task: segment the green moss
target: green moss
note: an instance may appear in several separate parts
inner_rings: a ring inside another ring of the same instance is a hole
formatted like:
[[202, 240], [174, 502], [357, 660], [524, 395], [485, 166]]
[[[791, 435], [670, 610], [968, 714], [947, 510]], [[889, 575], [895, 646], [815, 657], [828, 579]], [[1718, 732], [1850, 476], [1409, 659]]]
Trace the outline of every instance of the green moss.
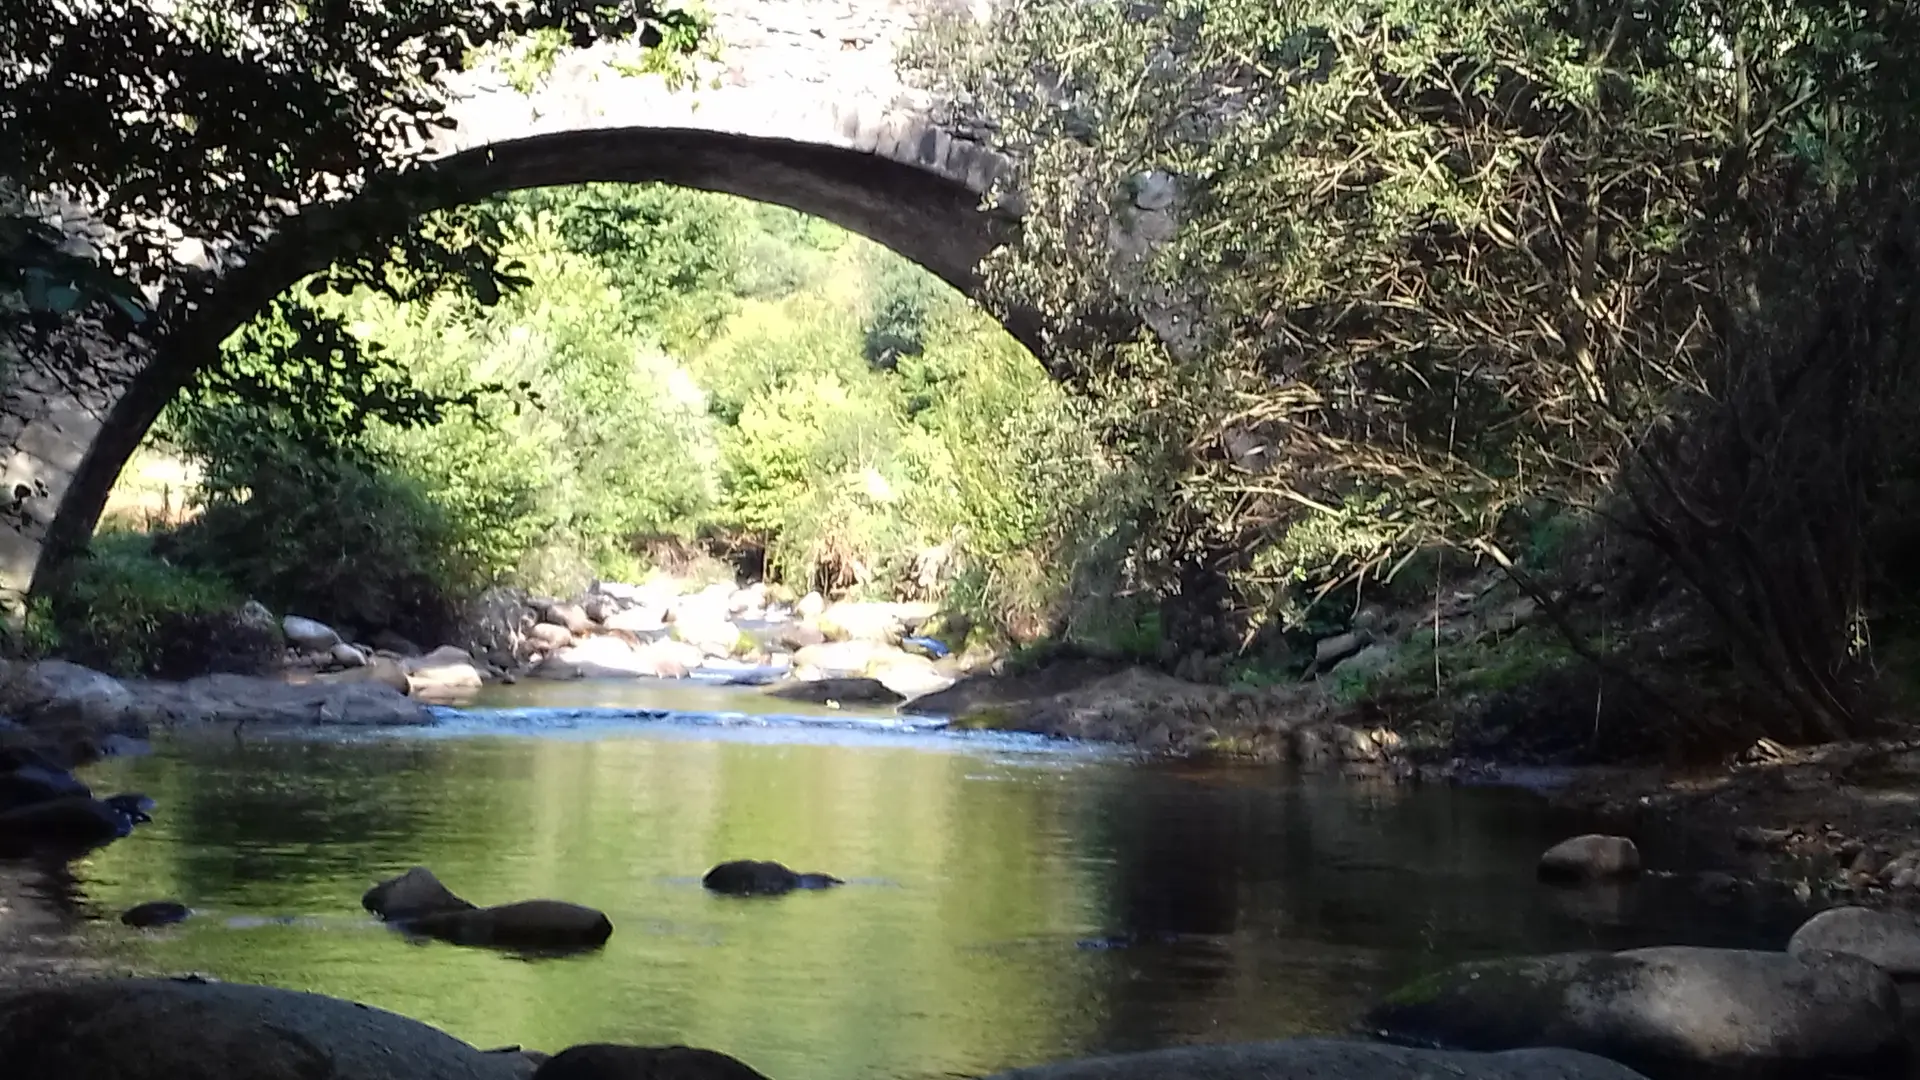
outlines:
[[985, 706], [969, 710], [954, 718], [949, 727], [959, 730], [1000, 730], [1011, 726], [1011, 713], [1004, 707]]
[[1447, 969], [1427, 974], [1403, 985], [1383, 999], [1385, 1004], [1400, 1006], [1423, 1005], [1435, 1001], [1455, 982], [1457, 969]]

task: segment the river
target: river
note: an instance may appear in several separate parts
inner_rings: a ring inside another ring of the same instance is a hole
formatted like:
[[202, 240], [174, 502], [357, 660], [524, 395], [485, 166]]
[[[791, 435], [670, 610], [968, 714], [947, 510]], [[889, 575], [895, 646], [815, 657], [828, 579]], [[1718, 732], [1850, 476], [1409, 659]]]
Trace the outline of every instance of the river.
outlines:
[[[150, 755], [112, 760], [84, 772], [98, 790], [142, 789], [159, 801], [154, 822], [40, 888], [60, 906], [66, 946], [126, 968], [262, 982], [348, 997], [424, 1020], [483, 1047], [514, 1043], [554, 1051], [582, 1041], [692, 1044], [731, 1052], [776, 1080], [963, 1077], [1064, 1057], [1196, 1042], [1344, 1032], [1369, 1001], [1405, 978], [1451, 960], [1522, 951], [1661, 943], [1779, 946], [1798, 913], [1758, 902], [1715, 904], [1683, 879], [1656, 877], [1628, 889], [1570, 894], [1534, 884], [1537, 854], [1569, 830], [1526, 792], [1486, 788], [1397, 787], [1298, 775], [1285, 769], [1151, 763], [1114, 749], [918, 729], [881, 715], [817, 710], [783, 719], [754, 691], [658, 685], [571, 683], [505, 687], [431, 731], [236, 739], [230, 733], [161, 739]], [[480, 904], [550, 896], [603, 908], [617, 929], [603, 951], [543, 960], [410, 941], [377, 925], [358, 906], [369, 884], [417, 863]], [[707, 895], [697, 882], [712, 863], [765, 857], [847, 878], [844, 889], [752, 901]], [[127, 906], [161, 897], [185, 901], [200, 914], [177, 928], [137, 932], [114, 920]]]

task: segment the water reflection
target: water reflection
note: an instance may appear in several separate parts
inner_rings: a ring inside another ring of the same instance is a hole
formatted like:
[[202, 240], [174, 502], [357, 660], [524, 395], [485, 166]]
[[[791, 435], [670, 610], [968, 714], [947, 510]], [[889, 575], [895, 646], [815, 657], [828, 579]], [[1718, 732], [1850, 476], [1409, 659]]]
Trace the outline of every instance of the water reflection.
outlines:
[[[347, 996], [427, 1020], [476, 1043], [560, 1048], [579, 1041], [684, 1042], [732, 1052], [779, 1080], [976, 1075], [1015, 1065], [1110, 1050], [1343, 1030], [1373, 996], [1410, 973], [1455, 958], [1510, 951], [1676, 941], [1723, 944], [1783, 941], [1792, 916], [1763, 909], [1724, 911], [1657, 882], [1582, 906], [1532, 884], [1532, 860], [1561, 830], [1521, 793], [1380, 788], [1302, 781], [1279, 770], [1143, 766], [1112, 754], [1034, 752], [1033, 743], [948, 737], [653, 726], [596, 729], [588, 739], [496, 737], [163, 742], [152, 757], [112, 762], [87, 778], [105, 787], [144, 789], [160, 802], [152, 826], [76, 865], [67, 904], [110, 916], [142, 900], [176, 898], [207, 914], [165, 932], [95, 925], [84, 943], [153, 970], [190, 970]], [[533, 962], [401, 938], [365, 918], [357, 901], [367, 884], [418, 862], [479, 904], [550, 895], [603, 908], [617, 927], [605, 950], [589, 956]], [[714, 862], [765, 856], [849, 879], [846, 888], [745, 903], [706, 896], [697, 877]]]

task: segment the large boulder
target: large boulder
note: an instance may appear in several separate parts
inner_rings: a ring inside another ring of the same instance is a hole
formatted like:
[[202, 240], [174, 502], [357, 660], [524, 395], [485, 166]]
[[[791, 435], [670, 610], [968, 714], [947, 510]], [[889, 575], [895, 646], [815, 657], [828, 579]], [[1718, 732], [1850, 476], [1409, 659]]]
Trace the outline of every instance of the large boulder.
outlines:
[[525, 658], [527, 632], [540, 620], [525, 591], [505, 586], [496, 586], [485, 591], [471, 601], [461, 616], [461, 623], [456, 641], [471, 648], [473, 654], [487, 657], [499, 664]]
[[904, 696], [891, 689], [882, 681], [868, 678], [824, 678], [810, 681], [791, 681], [778, 684], [768, 691], [770, 695], [781, 699], [817, 703], [833, 702], [882, 705], [895, 704], [904, 700]]
[[400, 921], [438, 913], [473, 910], [475, 906], [453, 893], [425, 867], [416, 866], [397, 876], [377, 883], [363, 894], [362, 903], [365, 909], [389, 921]]
[[1012, 1070], [991, 1080], [1440, 1080], [1645, 1080], [1639, 1074], [1620, 1064], [1577, 1051], [1558, 1049], [1533, 1049], [1491, 1054], [1407, 1048], [1335, 1039], [1302, 1039], [1273, 1042], [1186, 1047], [1133, 1054], [1125, 1054]]
[[257, 986], [186, 980], [132, 979], [95, 981], [19, 991], [0, 996], [0, 1057], [6, 1076], [29, 1080], [176, 1080], [189, 1076], [256, 1080], [507, 1080], [515, 1075], [508, 1063], [418, 1022], [382, 1010], [319, 995]]
[[343, 640], [333, 628], [322, 622], [296, 615], [289, 614], [283, 618], [281, 625], [287, 643], [294, 648], [313, 653], [327, 653]]
[[492, 907], [438, 912], [406, 920], [402, 926], [407, 931], [459, 945], [535, 950], [568, 950], [603, 946], [613, 931], [612, 921], [601, 911], [581, 905], [552, 900], [531, 900]]
[[575, 634], [566, 627], [549, 622], [542, 622], [533, 626], [526, 637], [531, 647], [550, 653], [574, 644]]
[[363, 907], [406, 931], [460, 945], [490, 946], [536, 950], [589, 948], [603, 945], [612, 932], [612, 924], [604, 913], [580, 905], [550, 900], [533, 900], [481, 909], [453, 893], [426, 868], [417, 866], [373, 886], [362, 897]]
[[77, 853], [99, 847], [130, 834], [136, 824], [152, 820], [146, 815], [153, 802], [139, 794], [122, 794], [99, 800], [90, 796], [69, 796], [25, 805], [0, 813], [0, 854], [21, 854], [38, 851]]
[[615, 636], [596, 636], [557, 651], [531, 673], [541, 678], [628, 678], [651, 677], [682, 678], [705, 661], [706, 655], [699, 647], [665, 640], [636, 645]]
[[1908, 1055], [1897, 990], [1889, 976], [1863, 959], [1831, 953], [1806, 955], [1687, 947], [1658, 947], [1617, 953], [1585, 952], [1462, 964], [1409, 984], [1369, 1012], [1363, 1023], [1367, 1031], [1394, 1043], [1483, 1051], [1552, 1046], [1582, 1050], [1625, 1063], [1658, 1080], [1683, 1080], [1717, 1072], [1744, 1077], [1835, 1075], [1892, 1076]]
[[386, 686], [403, 695], [411, 694], [411, 683], [401, 662], [390, 657], [375, 654], [362, 666], [316, 676], [315, 682], [339, 684], [368, 683]]
[[926, 604], [842, 601], [830, 605], [817, 618], [817, 624], [829, 639], [867, 641], [896, 644], [906, 635], [937, 614], [937, 606]]
[[857, 640], [826, 643], [799, 648], [794, 654], [793, 661], [795, 668], [813, 668], [830, 677], [851, 677], [864, 676], [883, 658], [904, 654], [881, 642]]
[[[136, 696], [135, 711], [143, 722], [156, 726], [216, 724], [387, 726], [420, 726], [435, 722], [428, 707], [385, 684], [360, 675], [355, 681], [316, 680], [301, 684], [290, 684], [263, 678], [218, 674], [178, 683], [150, 682], [128, 684]], [[371, 666], [355, 672], [370, 672]]]
[[543, 622], [565, 628], [571, 635], [584, 636], [593, 631], [595, 623], [581, 605], [567, 602], [551, 601], [542, 605], [539, 610]]
[[777, 862], [753, 860], [738, 860], [717, 865], [703, 877], [702, 884], [708, 890], [729, 895], [779, 895], [799, 889], [823, 889], [842, 884], [841, 880], [826, 874], [796, 872]]
[[91, 789], [66, 770], [39, 763], [23, 763], [0, 774], [0, 811], [66, 797], [91, 797]]
[[97, 671], [61, 660], [46, 660], [9, 666], [0, 684], [0, 713], [28, 728], [93, 735], [122, 734], [145, 735], [133, 692], [119, 680]]
[[1794, 933], [1787, 946], [1787, 953], [1797, 956], [1832, 952], [1862, 957], [1899, 980], [1920, 977], [1920, 918], [1908, 913], [1886, 912], [1851, 906], [1843, 906], [1820, 912], [1807, 921]]
[[646, 1047], [605, 1044], [585, 1044], [570, 1048], [544, 1062], [533, 1075], [535, 1080], [768, 1080], [764, 1076], [738, 1060], [719, 1052], [682, 1046]]
[[1542, 855], [1537, 868], [1539, 880], [1551, 883], [1568, 884], [1626, 879], [1637, 875], [1641, 869], [1640, 853], [1632, 840], [1624, 837], [1596, 834], [1588, 834], [1574, 837], [1556, 844]]
[[620, 631], [644, 635], [660, 633], [666, 629], [666, 609], [659, 607], [638, 607], [613, 613], [604, 620], [604, 627], [610, 631]]
[[468, 652], [456, 646], [442, 646], [421, 657], [408, 659], [402, 665], [408, 676], [411, 695], [429, 700], [456, 701], [469, 697], [484, 686], [484, 677]]

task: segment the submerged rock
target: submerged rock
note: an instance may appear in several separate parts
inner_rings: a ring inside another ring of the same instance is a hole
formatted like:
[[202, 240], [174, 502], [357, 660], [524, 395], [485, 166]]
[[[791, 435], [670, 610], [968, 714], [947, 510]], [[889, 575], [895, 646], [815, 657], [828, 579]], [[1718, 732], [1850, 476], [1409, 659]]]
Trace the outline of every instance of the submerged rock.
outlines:
[[1111, 1056], [1019, 1069], [997, 1075], [989, 1080], [1376, 1080], [1587, 1080], [1646, 1080], [1628, 1067], [1589, 1054], [1564, 1049], [1532, 1049], [1490, 1054], [1396, 1047], [1346, 1040], [1313, 1038], [1261, 1043], [1200, 1046]]
[[534, 1074], [534, 1080], [768, 1080], [762, 1074], [734, 1058], [715, 1051], [680, 1046], [642, 1047], [611, 1044], [583, 1044], [566, 1050], [543, 1063]]
[[1640, 853], [1633, 841], [1624, 837], [1595, 834], [1572, 837], [1555, 845], [1543, 854], [1538, 865], [1538, 876], [1542, 881], [1559, 884], [1576, 884], [1585, 882], [1618, 880], [1637, 876], [1641, 869]]
[[127, 926], [138, 928], [149, 928], [176, 924], [187, 919], [193, 913], [186, 905], [173, 901], [151, 901], [134, 906], [122, 914], [120, 921]]
[[1684, 947], [1658, 947], [1617, 953], [1584, 952], [1463, 964], [1411, 983], [1370, 1011], [1362, 1024], [1369, 1032], [1392, 1042], [1485, 1051], [1554, 1046], [1583, 1050], [1623, 1062], [1658, 1080], [1713, 1076], [1894, 1075], [1908, 1054], [1896, 987], [1886, 974], [1860, 958], [1828, 953], [1796, 957], [1783, 953]]
[[407, 931], [458, 945], [538, 950], [574, 950], [601, 946], [610, 938], [614, 926], [603, 912], [581, 905], [551, 900], [531, 900], [493, 907], [438, 912], [406, 920], [402, 927]]
[[259, 986], [180, 980], [106, 980], [0, 994], [0, 1062], [6, 1062], [6, 1076], [32, 1080], [179, 1080], [190, 1076], [258, 1080], [508, 1080], [515, 1075], [508, 1064], [428, 1026], [383, 1010], [319, 995]]
[[1817, 913], [1796, 931], [1787, 945], [1787, 952], [1795, 956], [1830, 952], [1846, 954], [1863, 958], [1894, 977], [1902, 979], [1920, 977], [1920, 919], [1911, 914], [1879, 911], [1846, 905]]
[[739, 860], [718, 864], [703, 877], [702, 884], [707, 890], [730, 895], [777, 895], [800, 889], [823, 889], [843, 884], [841, 880], [823, 873], [799, 873], [773, 861]]

